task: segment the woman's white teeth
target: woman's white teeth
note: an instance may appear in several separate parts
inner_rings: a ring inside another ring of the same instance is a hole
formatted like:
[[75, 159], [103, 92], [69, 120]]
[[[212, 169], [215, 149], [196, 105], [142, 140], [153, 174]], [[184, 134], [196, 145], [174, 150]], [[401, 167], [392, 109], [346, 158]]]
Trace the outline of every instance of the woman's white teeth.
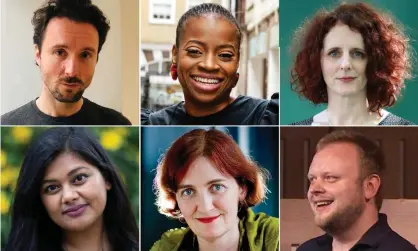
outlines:
[[194, 77], [195, 80], [199, 82], [211, 84], [215, 84], [220, 82], [219, 81], [218, 79], [211, 79], [198, 77]]

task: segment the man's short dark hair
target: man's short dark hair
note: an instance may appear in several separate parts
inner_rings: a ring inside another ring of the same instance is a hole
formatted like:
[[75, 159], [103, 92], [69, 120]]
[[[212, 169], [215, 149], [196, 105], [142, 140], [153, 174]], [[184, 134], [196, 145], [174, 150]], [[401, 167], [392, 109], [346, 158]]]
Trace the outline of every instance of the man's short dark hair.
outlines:
[[110, 28], [109, 22], [101, 10], [89, 0], [48, 0], [43, 6], [35, 11], [32, 19], [32, 23], [34, 27], [33, 43], [37, 45], [40, 51], [41, 50], [46, 28], [50, 20], [55, 17], [66, 18], [79, 23], [88, 23], [94, 26], [98, 32], [99, 38], [98, 53], [99, 53], [106, 39], [107, 34]]

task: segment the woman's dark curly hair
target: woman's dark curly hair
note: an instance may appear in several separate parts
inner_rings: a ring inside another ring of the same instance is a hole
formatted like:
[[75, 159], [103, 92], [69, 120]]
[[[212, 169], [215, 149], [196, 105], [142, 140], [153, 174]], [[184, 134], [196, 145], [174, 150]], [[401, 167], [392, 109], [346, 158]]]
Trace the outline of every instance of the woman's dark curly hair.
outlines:
[[306, 21], [304, 25], [296, 31], [293, 43], [293, 51], [297, 53], [295, 63], [291, 71], [291, 79], [292, 89], [315, 104], [328, 103], [328, 96], [325, 82], [322, 75], [320, 60], [325, 36], [338, 23], [343, 23], [362, 35], [368, 60], [366, 71], [367, 81], [367, 96], [370, 111], [377, 112], [382, 108], [393, 106], [404, 87], [404, 80], [411, 77], [411, 66], [408, 39], [402, 30], [400, 25], [396, 24], [388, 15], [378, 12], [365, 3], [348, 4], [344, 3], [332, 11], [321, 10], [310, 20]]

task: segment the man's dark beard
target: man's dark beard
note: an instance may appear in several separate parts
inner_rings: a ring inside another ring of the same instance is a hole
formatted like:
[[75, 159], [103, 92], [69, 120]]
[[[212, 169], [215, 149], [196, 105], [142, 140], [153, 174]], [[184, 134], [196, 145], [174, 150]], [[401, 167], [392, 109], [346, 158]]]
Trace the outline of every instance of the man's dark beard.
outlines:
[[64, 97], [58, 90], [58, 89], [53, 90], [55, 91], [51, 91], [51, 92], [55, 99], [59, 101], [59, 102], [66, 103], [75, 103], [79, 101], [82, 97], [84, 92], [84, 90], [81, 90], [73, 95], [72, 98], [68, 99], [69, 98], [64, 98]]
[[[60, 102], [65, 103], [75, 103], [79, 101], [82, 97], [85, 90], [83, 89], [73, 95], [71, 99], [66, 98], [59, 92], [58, 88], [55, 88], [55, 90], [52, 90], [48, 88], [53, 96], [54, 96], [54, 98]], [[77, 83], [82, 85], [83, 87], [84, 85], [83, 81], [76, 77], [69, 77], [61, 79], [61, 81], [64, 81], [70, 84], [73, 83]]]

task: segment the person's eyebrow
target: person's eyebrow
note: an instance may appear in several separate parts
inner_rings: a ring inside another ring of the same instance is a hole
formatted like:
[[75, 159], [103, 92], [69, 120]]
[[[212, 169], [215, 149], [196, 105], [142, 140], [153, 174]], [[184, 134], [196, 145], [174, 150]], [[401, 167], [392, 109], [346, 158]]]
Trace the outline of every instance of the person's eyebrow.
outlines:
[[339, 50], [341, 50], [341, 47], [335, 46], [333, 47], [327, 48], [326, 51]]
[[[82, 169], [88, 169], [88, 167], [82, 166], [78, 167], [77, 167], [70, 171], [67, 175], [69, 177], [70, 177], [75, 173]], [[57, 182], [57, 180], [55, 179], [46, 179], [42, 181], [42, 185], [46, 183], [50, 183]]]
[[[328, 48], [324, 51], [328, 51], [327, 52], [334, 50], [341, 50], [341, 47], [335, 46], [334, 47]], [[349, 51], [356, 50], [364, 51], [366, 50], [359, 47], [353, 47], [349, 49], [351, 50]]]
[[[206, 185], [206, 186], [214, 183], [223, 182], [226, 180], [224, 179], [215, 179], [213, 180], [208, 181], [205, 185]], [[190, 184], [182, 184], [178, 186], [178, 189], [191, 188], [195, 187], [194, 186]]]
[[206, 47], [206, 43], [203, 42], [198, 40], [190, 40], [184, 45], [186, 46], [191, 43], [195, 43], [200, 45], [204, 47]]
[[353, 51], [354, 50], [364, 51], [366, 50], [359, 47], [354, 47], [349, 50]]
[[[68, 49], [69, 47], [68, 45], [64, 44], [57, 44], [53, 46], [52, 45], [51, 50], [58, 49]], [[85, 47], [81, 50], [84, 51], [89, 51], [93, 53], [96, 53], [96, 49], [92, 47]]]
[[57, 44], [51, 47], [52, 51], [54, 49], [58, 49], [65, 48], [65, 49], [69, 48], [69, 46], [65, 44]]
[[[195, 43], [200, 45], [204, 47], [208, 46], [204, 42], [197, 40], [190, 40], [184, 45], [186, 46], [190, 43]], [[231, 44], [224, 44], [217, 46], [217, 49], [230, 48], [234, 49], [235, 51], [235, 46]]]
[[90, 47], [86, 47], [82, 49], [84, 50], [82, 51], [89, 51], [93, 53], [96, 53], [96, 50], [94, 48]]
[[217, 47], [218, 49], [231, 48], [234, 50], [235, 50], [235, 46], [234, 46], [231, 44], [225, 44], [221, 45]]

